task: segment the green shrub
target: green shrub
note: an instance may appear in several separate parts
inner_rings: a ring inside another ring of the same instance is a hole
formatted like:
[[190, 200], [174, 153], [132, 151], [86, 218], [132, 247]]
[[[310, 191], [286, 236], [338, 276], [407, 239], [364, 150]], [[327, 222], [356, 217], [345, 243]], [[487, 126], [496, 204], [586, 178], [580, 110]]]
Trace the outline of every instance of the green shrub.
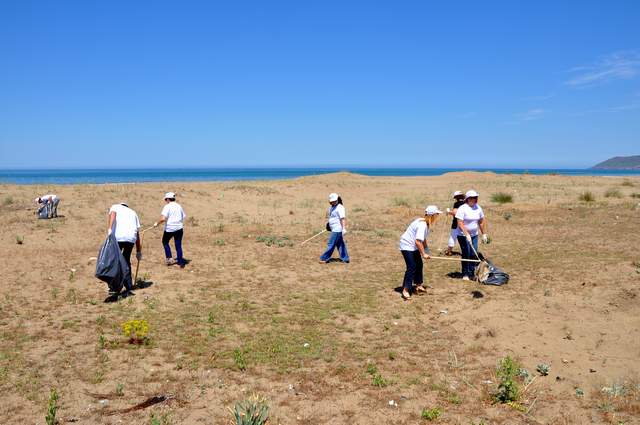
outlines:
[[16, 238], [16, 242], [18, 245], [22, 245], [24, 242], [24, 237], [20, 235], [17, 235]]
[[285, 236], [281, 237], [273, 236], [256, 236], [256, 242], [263, 242], [267, 246], [271, 246], [284, 247], [289, 246], [290, 248], [293, 244], [289, 239], [289, 238]]
[[13, 204], [14, 201], [12, 196], [6, 196], [3, 201], [3, 206], [8, 206], [12, 204]]
[[633, 187], [634, 185], [635, 184], [631, 181], [627, 179], [626, 179], [620, 184], [623, 186], [629, 187]]
[[622, 198], [623, 195], [622, 194], [619, 190], [614, 188], [611, 188], [607, 190], [604, 195], [607, 198]]
[[497, 391], [493, 395], [494, 402], [507, 403], [518, 401], [520, 394], [519, 386], [516, 380], [521, 368], [510, 356], [507, 356], [500, 360], [496, 371], [496, 375], [499, 380]]
[[392, 200], [392, 204], [395, 206], [411, 207], [409, 200], [405, 199], [407, 198], [398, 197], [394, 197]]
[[234, 409], [233, 413], [236, 425], [262, 425], [266, 424], [269, 418], [269, 408], [265, 400], [256, 396], [244, 401], [236, 403]]
[[492, 202], [501, 203], [499, 204], [509, 203], [513, 202], [513, 196], [510, 194], [502, 192], [498, 192], [491, 195], [491, 198]]
[[592, 192], [586, 191], [579, 195], [578, 200], [584, 202], [593, 202], [595, 201], [595, 197]]
[[631, 193], [630, 196], [632, 198], [640, 198], [640, 193]]
[[443, 412], [441, 411], [443, 410], [438, 407], [435, 407], [431, 408], [424, 408], [421, 413], [421, 418], [429, 421], [433, 421], [439, 419]]
[[56, 416], [58, 408], [58, 401], [59, 397], [56, 389], [54, 388], [50, 390], [50, 395], [48, 403], [47, 412], [45, 419], [47, 425], [54, 425], [57, 423]]
[[233, 359], [235, 364], [238, 368], [241, 371], [245, 371], [247, 367], [246, 358], [245, 360], [244, 354], [242, 350], [238, 348], [236, 348], [233, 353]]

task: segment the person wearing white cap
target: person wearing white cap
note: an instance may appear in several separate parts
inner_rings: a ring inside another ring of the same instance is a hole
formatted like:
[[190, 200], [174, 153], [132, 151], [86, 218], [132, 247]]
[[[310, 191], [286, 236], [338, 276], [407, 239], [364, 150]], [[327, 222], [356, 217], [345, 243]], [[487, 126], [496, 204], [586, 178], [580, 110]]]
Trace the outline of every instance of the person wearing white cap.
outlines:
[[112, 205], [109, 211], [108, 227], [107, 232], [108, 235], [114, 234], [115, 238], [129, 268], [129, 278], [125, 280], [125, 290], [124, 295], [126, 296], [132, 293], [130, 274], [131, 266], [131, 255], [134, 245], [136, 246], [136, 257], [139, 262], [142, 258], [142, 248], [139, 236], [140, 221], [135, 211], [128, 207], [127, 203], [123, 202], [121, 203]]
[[334, 251], [337, 247], [340, 258], [344, 263], [349, 263], [350, 259], [344, 237], [347, 231], [346, 226], [346, 211], [341, 198], [337, 193], [330, 193], [329, 198], [330, 206], [327, 213], [328, 221], [326, 225], [326, 229], [331, 232], [325, 252], [320, 257], [320, 262], [325, 263], [329, 262]]
[[58, 205], [60, 200], [58, 196], [54, 194], [48, 194], [39, 197], [35, 199], [36, 204], [42, 204], [42, 208], [46, 208], [47, 214], [47, 218], [53, 218], [58, 217], [57, 210]]
[[458, 229], [457, 220], [455, 219], [455, 215], [459, 207], [464, 204], [464, 193], [461, 191], [456, 191], [452, 194], [454, 201], [452, 208], [447, 208], [446, 213], [452, 216], [451, 232], [448, 239], [447, 248], [444, 255], [451, 256], [452, 252], [458, 233]]
[[[176, 195], [172, 192], [167, 192], [164, 196], [165, 205], [162, 210], [160, 219], [153, 224], [156, 228], [160, 223], [165, 223], [164, 231], [162, 241], [165, 253], [165, 261], [168, 266], [178, 264], [181, 268], [185, 267], [186, 263], [183, 257], [182, 245], [184, 222], [186, 215], [181, 205], [175, 201]], [[176, 253], [176, 260], [173, 259], [171, 249], [169, 243], [174, 238]]]
[[[455, 216], [459, 230], [457, 238], [461, 248], [463, 259], [478, 259], [476, 255], [478, 248], [478, 235], [482, 233], [482, 239], [484, 243], [489, 243], [489, 239], [486, 231], [486, 221], [483, 210], [478, 204], [478, 200], [479, 194], [474, 190], [468, 190], [465, 195], [465, 203], [458, 208]], [[474, 279], [475, 274], [475, 270], [477, 263], [465, 261], [461, 261], [463, 280], [467, 280]]]
[[431, 257], [428, 255], [427, 238], [430, 229], [436, 221], [438, 217], [442, 212], [434, 205], [430, 205], [425, 210], [425, 214], [424, 218], [415, 218], [400, 238], [399, 248], [403, 256], [406, 266], [403, 282], [402, 297], [407, 300], [411, 298], [412, 287], [415, 283], [417, 292], [427, 292], [423, 285], [423, 259], [427, 260]]

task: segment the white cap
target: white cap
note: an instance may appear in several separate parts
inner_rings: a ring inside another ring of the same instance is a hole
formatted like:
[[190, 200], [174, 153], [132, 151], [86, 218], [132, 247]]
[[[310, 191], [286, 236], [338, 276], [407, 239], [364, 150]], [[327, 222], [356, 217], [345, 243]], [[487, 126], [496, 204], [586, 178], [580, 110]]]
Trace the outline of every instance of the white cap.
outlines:
[[433, 215], [440, 214], [443, 212], [439, 210], [437, 206], [433, 205], [430, 205], [426, 207], [425, 212], [426, 215]]
[[462, 196], [465, 194], [461, 191], [457, 191], [453, 192], [453, 193], [452, 197], [455, 198], [458, 196]]
[[174, 199], [176, 196], [174, 192], [167, 192], [166, 194], [165, 192], [164, 199]]
[[465, 199], [474, 197], [478, 197], [480, 195], [474, 190], [468, 190], [465, 195]]
[[334, 202], [338, 200], [339, 196], [337, 193], [331, 193], [329, 196], [329, 202]]

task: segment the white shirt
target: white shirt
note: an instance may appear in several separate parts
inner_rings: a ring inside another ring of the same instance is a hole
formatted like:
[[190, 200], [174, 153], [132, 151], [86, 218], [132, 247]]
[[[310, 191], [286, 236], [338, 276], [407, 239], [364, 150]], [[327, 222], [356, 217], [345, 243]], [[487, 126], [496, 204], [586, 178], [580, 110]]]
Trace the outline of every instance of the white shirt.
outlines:
[[53, 194], [48, 194], [40, 197], [43, 203], [47, 203], [49, 202], [53, 203], [56, 199], [58, 199], [57, 195]]
[[[484, 214], [482, 209], [477, 203], [473, 208], [465, 203], [457, 209], [455, 217], [457, 219], [463, 220], [464, 225], [467, 230], [471, 236], [477, 236], [478, 234], [479, 225], [478, 223], [480, 219], [484, 218]], [[458, 234], [463, 234], [460, 230]]]
[[186, 215], [181, 205], [174, 201], [172, 201], [165, 205], [162, 210], [161, 215], [166, 218], [164, 231], [168, 232], [174, 232], [184, 228], [183, 222]]
[[117, 214], [116, 215], [112, 229], [116, 239], [119, 242], [128, 242], [135, 243], [137, 239], [137, 235], [140, 224], [137, 214], [132, 209], [120, 204], [115, 204], [110, 207], [109, 213], [114, 212]]
[[331, 206], [328, 211], [328, 220], [330, 228], [332, 232], [342, 232], [343, 228], [342, 227], [341, 219], [346, 218], [346, 210], [342, 204], [337, 204], [335, 207]]
[[407, 229], [403, 234], [400, 239], [399, 249], [403, 251], [415, 251], [419, 249], [416, 244], [416, 240], [420, 240], [424, 243], [427, 239], [429, 231], [426, 221], [422, 218], [417, 218], [409, 225]]

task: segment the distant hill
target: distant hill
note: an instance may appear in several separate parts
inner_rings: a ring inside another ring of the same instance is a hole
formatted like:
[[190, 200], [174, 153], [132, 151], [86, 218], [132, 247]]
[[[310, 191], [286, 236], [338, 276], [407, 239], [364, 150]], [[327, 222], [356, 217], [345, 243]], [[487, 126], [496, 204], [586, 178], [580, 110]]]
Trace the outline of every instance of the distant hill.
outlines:
[[633, 155], [635, 156], [619, 157], [614, 157], [602, 162], [597, 164], [590, 168], [595, 169], [640, 169], [640, 155]]

